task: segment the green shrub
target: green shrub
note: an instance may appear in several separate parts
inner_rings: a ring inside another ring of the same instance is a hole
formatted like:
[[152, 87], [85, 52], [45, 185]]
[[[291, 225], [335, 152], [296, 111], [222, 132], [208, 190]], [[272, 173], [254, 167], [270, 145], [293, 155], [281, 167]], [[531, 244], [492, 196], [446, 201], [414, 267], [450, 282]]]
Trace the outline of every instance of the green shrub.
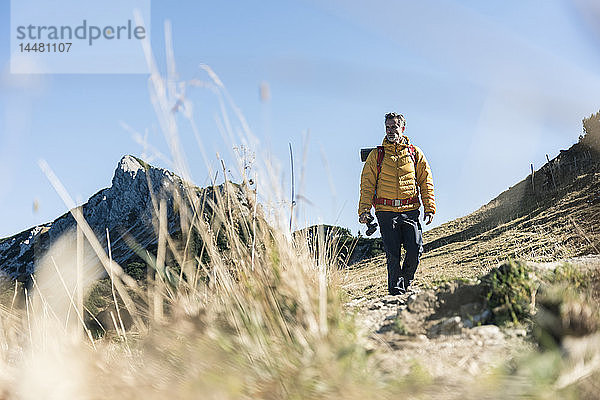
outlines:
[[91, 314], [95, 316], [101, 311], [105, 309], [113, 301], [112, 294], [111, 283], [109, 279], [103, 279], [94, 283], [88, 290], [88, 291], [84, 297], [84, 306], [88, 309]]
[[395, 333], [402, 335], [408, 335], [408, 330], [402, 318], [398, 317], [394, 322], [392, 328]]
[[128, 264], [125, 268], [125, 272], [133, 278], [138, 281], [144, 280], [146, 278], [147, 272], [147, 267], [145, 263], [139, 262], [135, 262]]
[[578, 267], [568, 263], [564, 263], [550, 271], [542, 278], [550, 284], [566, 284], [571, 287], [576, 289], [583, 288], [587, 288], [590, 278], [589, 274], [583, 271]]
[[511, 321], [516, 323], [530, 316], [532, 311], [532, 303], [531, 305], [532, 294], [535, 288], [531, 275], [531, 270], [524, 261], [513, 260], [508, 260], [497, 268], [494, 269], [488, 274], [481, 279], [485, 289], [486, 299], [491, 310], [495, 323], [502, 324]]

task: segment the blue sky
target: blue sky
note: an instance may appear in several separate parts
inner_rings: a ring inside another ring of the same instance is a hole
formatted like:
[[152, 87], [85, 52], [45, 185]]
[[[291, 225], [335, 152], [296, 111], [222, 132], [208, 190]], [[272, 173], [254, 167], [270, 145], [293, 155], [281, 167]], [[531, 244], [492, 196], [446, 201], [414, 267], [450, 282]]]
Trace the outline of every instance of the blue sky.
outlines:
[[[151, 1], [151, 44], [161, 70], [165, 71], [164, 21], [171, 21], [175, 59], [180, 80], [210, 80], [199, 64], [207, 64], [217, 73], [260, 144], [255, 150], [258, 158], [267, 153], [279, 161], [278, 180], [288, 194], [290, 177], [288, 143], [295, 149], [297, 191], [301, 189], [299, 172], [305, 170], [302, 194], [312, 203], [299, 202], [301, 223], [336, 223], [354, 231], [362, 228], [356, 221], [360, 170], [359, 148], [380, 144], [384, 133], [383, 115], [391, 110], [403, 113], [407, 119], [407, 136], [425, 152], [433, 170], [438, 210], [435, 225], [469, 213], [528, 175], [530, 162], [538, 168], [545, 161], [578, 140], [583, 118], [600, 109], [600, 52], [599, 7], [593, 0], [485, 1], [466, 0], [380, 1], [272, 1], [250, 2]], [[123, 124], [146, 135], [148, 144], [168, 157], [168, 145], [163, 137], [148, 94], [148, 74], [96, 74], [10, 75], [10, 8], [7, 0], [0, 3], [0, 105], [0, 238], [58, 217], [66, 208], [38, 166], [38, 159], [46, 159], [72, 196], [81, 202], [109, 184], [118, 161], [124, 154], [142, 155], [145, 151]], [[216, 96], [209, 90], [198, 88], [186, 92], [210, 162], [215, 169], [217, 152], [231, 164], [231, 144], [219, 135], [220, 108]], [[180, 133], [193, 181], [202, 186], [208, 184], [208, 172], [190, 128], [182, 123]], [[269, 84], [271, 98], [266, 103], [258, 97], [261, 81]], [[146, 151], [150, 162], [162, 167], [173, 167], [168, 161]], [[308, 136], [306, 162], [302, 162], [302, 148]], [[229, 113], [235, 128], [240, 126], [230, 109]]]

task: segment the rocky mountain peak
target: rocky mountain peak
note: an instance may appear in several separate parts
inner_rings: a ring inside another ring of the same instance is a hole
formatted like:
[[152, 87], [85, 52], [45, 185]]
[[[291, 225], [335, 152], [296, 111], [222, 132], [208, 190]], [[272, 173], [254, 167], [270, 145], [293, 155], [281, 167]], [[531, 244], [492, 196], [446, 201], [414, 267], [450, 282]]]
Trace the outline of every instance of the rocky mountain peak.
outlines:
[[135, 179], [139, 171], [145, 171], [146, 168], [139, 159], [131, 155], [126, 155], [121, 159], [115, 172], [115, 176], [121, 174], [125, 174], [129, 175], [133, 179]]
[[[84, 217], [102, 244], [106, 242], [106, 229], [110, 233], [113, 258], [118, 262], [126, 262], [134, 256], [134, 252], [125, 241], [125, 237], [132, 238], [143, 247], [152, 246], [156, 241], [155, 228], [153, 224], [155, 213], [153, 200], [164, 199], [167, 207], [168, 231], [173, 232], [179, 225], [177, 213], [174, 212], [174, 194], [183, 201], [187, 198], [181, 178], [166, 169], [154, 167], [133, 155], [126, 155], [119, 162], [114, 174], [111, 187], [101, 190], [90, 198], [82, 207]], [[61, 236], [75, 229], [76, 222], [68, 211], [56, 220], [27, 230], [11, 237], [0, 240], [0, 269], [12, 278], [24, 280], [35, 270], [35, 263]]]
[[126, 191], [130, 190], [139, 191], [140, 189], [144, 192], [148, 190], [148, 177], [154, 192], [163, 187], [167, 187], [176, 182], [181, 184], [181, 179], [168, 170], [152, 166], [140, 159], [131, 155], [126, 155], [120, 160], [113, 177], [111, 191]]

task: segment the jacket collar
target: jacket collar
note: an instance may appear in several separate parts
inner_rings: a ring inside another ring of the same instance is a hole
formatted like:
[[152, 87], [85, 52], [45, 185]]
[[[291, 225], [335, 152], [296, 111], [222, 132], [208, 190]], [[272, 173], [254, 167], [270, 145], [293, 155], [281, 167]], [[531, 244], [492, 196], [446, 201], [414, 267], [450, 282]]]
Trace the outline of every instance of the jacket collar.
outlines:
[[397, 145], [403, 147], [408, 147], [410, 143], [409, 139], [408, 137], [403, 135], [401, 138], [400, 143], [395, 143], [388, 141], [386, 137], [383, 138], [382, 145], [385, 146], [393, 146]]

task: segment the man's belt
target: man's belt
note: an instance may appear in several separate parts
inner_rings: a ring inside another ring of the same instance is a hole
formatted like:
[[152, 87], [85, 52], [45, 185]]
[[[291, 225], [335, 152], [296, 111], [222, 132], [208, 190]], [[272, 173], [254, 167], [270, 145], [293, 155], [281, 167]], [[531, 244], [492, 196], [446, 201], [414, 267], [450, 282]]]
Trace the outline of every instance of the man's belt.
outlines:
[[372, 203], [374, 205], [380, 205], [393, 206], [397, 207], [411, 204], [418, 203], [419, 201], [418, 197], [411, 197], [413, 198], [399, 199], [398, 199], [375, 198]]

